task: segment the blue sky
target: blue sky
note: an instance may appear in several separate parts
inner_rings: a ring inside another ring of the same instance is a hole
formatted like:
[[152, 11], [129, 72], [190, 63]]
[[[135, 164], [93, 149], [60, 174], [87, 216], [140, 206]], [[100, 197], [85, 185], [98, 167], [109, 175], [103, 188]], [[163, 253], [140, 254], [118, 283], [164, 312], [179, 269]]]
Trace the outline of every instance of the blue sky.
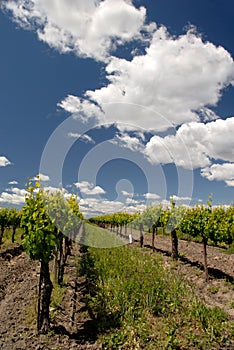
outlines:
[[229, 0], [186, 1], [182, 0], [135, 1], [127, 0], [58, 0], [10, 0], [1, 2], [0, 21], [0, 40], [1, 44], [0, 67], [0, 114], [1, 118], [0, 141], [0, 206], [23, 205], [26, 181], [40, 173], [43, 186], [53, 189], [63, 186], [67, 192], [74, 191], [79, 194], [81, 208], [85, 215], [93, 215], [121, 210], [141, 210], [151, 202], [167, 202], [173, 194], [179, 203], [193, 204], [199, 201], [205, 202], [211, 192], [215, 204], [228, 204], [234, 201], [234, 115], [233, 111], [234, 81], [233, 2]]

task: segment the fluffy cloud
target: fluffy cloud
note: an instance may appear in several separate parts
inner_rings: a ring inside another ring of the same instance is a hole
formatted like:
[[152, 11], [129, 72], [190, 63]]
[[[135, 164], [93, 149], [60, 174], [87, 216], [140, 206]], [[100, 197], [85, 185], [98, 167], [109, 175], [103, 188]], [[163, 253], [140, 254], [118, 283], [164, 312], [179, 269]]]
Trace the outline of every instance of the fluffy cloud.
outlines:
[[193, 122], [185, 124], [180, 127], [175, 135], [169, 135], [165, 137], [153, 136], [147, 144], [144, 153], [152, 163], [161, 163], [165, 164], [170, 163], [174, 163], [178, 166], [189, 169], [200, 168], [198, 167], [205, 168], [210, 165], [212, 159], [234, 162], [234, 140], [233, 136], [234, 130], [234, 117], [225, 120], [219, 119], [215, 121], [204, 124], [204, 123]]
[[133, 194], [131, 191], [131, 193], [124, 190], [123, 190], [121, 191], [122, 195], [127, 196], [131, 196], [132, 198]]
[[[200, 142], [198, 137], [198, 143], [194, 143], [193, 139], [189, 137], [189, 143], [186, 143], [184, 139], [180, 137], [178, 133], [175, 135], [169, 135], [165, 137], [153, 136], [147, 144], [144, 153], [148, 158], [149, 161], [154, 164], [164, 164], [175, 163], [175, 165], [180, 166], [187, 169], [192, 169], [209, 165], [210, 163], [209, 157], [207, 156], [205, 146]], [[184, 136], [186, 138], [186, 132]], [[185, 127], [183, 125], [181, 128]]]
[[126, 200], [126, 204], [130, 204], [134, 205], [139, 204], [139, 201], [136, 200], [131, 198], [127, 198]]
[[104, 189], [99, 186], [95, 186], [92, 184], [86, 181], [81, 181], [83, 182], [78, 182], [74, 184], [80, 191], [83, 195], [95, 195], [104, 194], [106, 193]]
[[[229, 85], [234, 83], [234, 63], [230, 54], [222, 47], [217, 47], [209, 42], [204, 42], [199, 34], [192, 27], [183, 35], [172, 37], [164, 26], [157, 27], [155, 23], [146, 26], [146, 11], [144, 7], [136, 8], [131, 0], [82, 0], [78, 1], [68, 0], [4, 0], [1, 6], [12, 13], [13, 17], [22, 27], [37, 31], [39, 39], [61, 52], [73, 52], [80, 57], [89, 57], [105, 62], [107, 84], [99, 89], [86, 91], [83, 97], [69, 95], [57, 105], [83, 122], [90, 120], [98, 124], [115, 123], [122, 132], [115, 140], [119, 145], [144, 154], [154, 164], [164, 164], [173, 163], [187, 169], [202, 168], [202, 175], [210, 180], [224, 180], [228, 186], [233, 186], [233, 179], [230, 174], [234, 160], [234, 118], [221, 119], [210, 109], [217, 105], [222, 96], [222, 91]], [[133, 58], [129, 60], [112, 56], [116, 48], [136, 39], [140, 40], [146, 49], [139, 54], [133, 51]], [[154, 132], [165, 131], [174, 126], [178, 128], [175, 135], [160, 136], [156, 135], [152, 137], [145, 147], [139, 138], [130, 136], [124, 131], [131, 130], [150, 131]], [[103, 189], [85, 182], [76, 184], [82, 193], [90, 195], [106, 193]], [[0, 166], [11, 164], [3, 155], [0, 159]], [[225, 164], [211, 164], [216, 160], [226, 162]], [[83, 135], [84, 142], [92, 142], [92, 140]], [[144, 32], [149, 35], [144, 40]], [[73, 132], [67, 136], [75, 137]], [[224, 174], [221, 179], [220, 171]]]
[[58, 104], [59, 107], [72, 114], [74, 119], [79, 119], [83, 122], [85, 122], [89, 119], [96, 119], [100, 121], [100, 122], [104, 122], [104, 114], [100, 107], [96, 104], [84, 99], [82, 99], [73, 95], [68, 95], [65, 99]]
[[[14, 205], [21, 205], [25, 203], [25, 197], [28, 192], [27, 190], [18, 188], [16, 187], [13, 187], [5, 189], [5, 191], [1, 193], [0, 198], [0, 203], [6, 203]], [[52, 194], [59, 191], [60, 193], [64, 195], [64, 198], [68, 198], [70, 195], [66, 189], [62, 188], [54, 187], [50, 186], [46, 186], [42, 188], [44, 189], [43, 190], [51, 194]], [[16, 183], [13, 180], [12, 183]], [[36, 189], [37, 192], [40, 189]]]
[[154, 193], [148, 193], [144, 194], [144, 197], [147, 199], [159, 199], [160, 197], [160, 196]]
[[18, 183], [18, 182], [14, 180], [7, 183], [10, 185], [17, 185]]
[[125, 211], [130, 213], [141, 212], [146, 208], [146, 205], [134, 200], [130, 200], [130, 198], [128, 203], [124, 203], [120, 201], [113, 201], [106, 199], [94, 198], [90, 197], [88, 198], [82, 199], [81, 198], [79, 203], [80, 209], [85, 216], [93, 216], [107, 214], [111, 214], [116, 212]]
[[65, 196], [63, 197], [69, 196], [69, 194], [65, 188], [61, 188], [52, 186], [46, 186], [42, 188], [44, 189], [43, 190], [51, 194], [58, 192], [59, 192]]
[[[122, 58], [112, 57], [106, 68], [106, 77], [109, 81], [108, 85], [94, 91], [88, 90], [86, 94], [86, 102], [80, 100], [76, 108], [77, 101], [70, 100], [68, 111], [76, 112], [76, 118], [84, 119], [86, 114], [86, 120], [90, 118], [90, 110], [93, 104], [102, 111], [94, 117], [101, 123], [106, 122], [115, 123], [125, 128], [153, 130], [159, 131], [166, 130], [170, 127], [180, 125], [186, 122], [204, 120], [213, 120], [218, 118], [208, 106], [215, 106], [221, 98], [222, 90], [234, 81], [234, 63], [230, 54], [223, 47], [217, 47], [209, 42], [204, 42], [200, 36], [192, 30], [178, 37], [171, 37], [164, 26], [156, 30], [150, 43], [144, 54], [136, 56], [130, 61]], [[60, 104], [66, 109], [67, 98]]]
[[40, 173], [38, 175], [33, 178], [33, 180], [38, 180], [42, 182], [45, 182], [50, 181], [50, 177], [47, 175]]
[[14, 19], [24, 28], [36, 30], [39, 39], [45, 42], [50, 46], [62, 52], [73, 52], [79, 56], [84, 57], [91, 57], [100, 60], [106, 60], [109, 54], [118, 45], [123, 44], [139, 37], [141, 29], [149, 31], [153, 29], [154, 25], [148, 26], [144, 26], [146, 11], [144, 7], [137, 8], [133, 6], [131, 0], [81, 0], [77, 1], [71, 0], [49, 0], [9, 0], [3, 2], [2, 7], [12, 12]]
[[[39, 38], [62, 52], [73, 51], [79, 56], [92, 57], [106, 61], [106, 78], [109, 82], [105, 87], [92, 91], [87, 91], [83, 99], [69, 94], [64, 100], [60, 102], [59, 106], [84, 122], [91, 118], [101, 123], [115, 123], [133, 129], [144, 128], [148, 130], [165, 130], [172, 126], [181, 125], [185, 122], [216, 119], [217, 115], [209, 108], [216, 105], [220, 99], [223, 89], [234, 82], [234, 64], [231, 55], [222, 47], [217, 47], [209, 42], [204, 42], [199, 34], [191, 27], [186, 34], [176, 37], [170, 35], [164, 26], [158, 27], [153, 23], [146, 25], [146, 11], [144, 7], [136, 8], [131, 0], [82, 0], [78, 1], [66, 0], [28, 0], [7, 0], [2, 3], [3, 8], [11, 11], [15, 20], [24, 27], [37, 30]], [[110, 55], [115, 47], [136, 39], [146, 40], [148, 45], [143, 54], [133, 56], [132, 61]], [[145, 39], [146, 32], [150, 35]]]
[[190, 201], [193, 199], [190, 197], [181, 197], [176, 195], [172, 195], [174, 196], [170, 196], [176, 201]]
[[124, 147], [129, 149], [133, 151], [142, 151], [143, 147], [141, 140], [140, 140], [136, 137], [129, 136], [127, 133], [122, 133], [118, 135], [112, 140], [110, 142], [114, 144], [118, 144], [120, 147]]
[[121, 211], [123, 207], [123, 203], [119, 201], [110, 201], [106, 199], [101, 200], [97, 198], [86, 198], [80, 200], [80, 206], [81, 210], [84, 214], [89, 216], [102, 214], [107, 213], [113, 213], [117, 211]]
[[91, 143], [95, 144], [95, 141], [90, 136], [86, 134], [82, 134], [70, 132], [69, 134], [68, 132], [68, 137], [73, 138], [79, 139], [80, 140], [86, 143]]
[[13, 187], [15, 188], [6, 189], [6, 191], [2, 192], [0, 196], [0, 203], [6, 203], [16, 205], [21, 205], [25, 203], [25, 196], [27, 192], [26, 190]]
[[4, 167], [8, 165], [13, 164], [4, 156], [0, 156], [0, 167]]
[[[130, 198], [123, 199], [123, 201], [118, 198], [115, 200], [110, 200], [106, 198], [100, 197], [94, 195], [103, 194], [107, 193], [99, 186], [95, 186], [87, 181], [83, 181], [74, 184], [80, 191], [82, 195], [88, 195], [84, 197], [79, 199], [79, 203], [80, 209], [83, 214], [88, 217], [98, 215], [111, 214], [115, 212], [126, 211], [130, 213], [140, 212], [144, 210], [146, 206], [143, 200], [137, 200]], [[132, 196], [132, 193], [125, 191], [120, 192], [125, 196]]]
[[227, 186], [232, 187], [234, 187], [234, 180], [227, 180], [225, 181], [227, 185]]
[[225, 181], [228, 186], [234, 186], [234, 163], [225, 163], [223, 164], [213, 164], [209, 167], [202, 169], [201, 174], [204, 177], [211, 181], [215, 180], [219, 180]]

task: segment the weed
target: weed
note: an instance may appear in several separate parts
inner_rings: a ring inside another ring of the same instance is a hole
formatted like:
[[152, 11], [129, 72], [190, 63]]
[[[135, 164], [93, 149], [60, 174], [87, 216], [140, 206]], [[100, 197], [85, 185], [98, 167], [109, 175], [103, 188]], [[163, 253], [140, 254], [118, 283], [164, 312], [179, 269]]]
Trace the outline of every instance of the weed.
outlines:
[[63, 300], [66, 289], [66, 287], [62, 286], [57, 285], [59, 284], [54, 283], [54, 284], [51, 296], [50, 311], [50, 317], [52, 321], [54, 321], [56, 317], [57, 312], [61, 309], [61, 304]]
[[12, 243], [12, 229], [6, 229], [4, 232], [3, 239], [3, 243], [0, 248], [2, 250], [6, 249], [7, 248], [11, 248], [15, 246], [17, 245], [15, 244], [20, 244], [21, 242], [22, 229], [21, 228], [17, 228], [16, 230], [15, 239], [15, 243]]
[[219, 286], [215, 285], [217, 286], [213, 285], [209, 287], [209, 292], [213, 294], [216, 294], [219, 290]]
[[234, 254], [234, 243], [227, 249], [222, 251], [225, 252], [227, 254]]
[[36, 329], [37, 321], [37, 298], [35, 297], [30, 305], [25, 308], [25, 325], [28, 327], [32, 327]]
[[[209, 308], [195, 296], [192, 287], [187, 285], [182, 277], [172, 269], [167, 269], [163, 266], [161, 257], [156, 254], [149, 254], [147, 249], [140, 250], [133, 246], [123, 246], [118, 248], [106, 249], [89, 248], [82, 258], [81, 262], [81, 270], [86, 277], [89, 293], [87, 304], [91, 318], [95, 318], [100, 340], [104, 349], [190, 349], [211, 349], [218, 348], [220, 344], [233, 344], [231, 338], [233, 334], [226, 314], [220, 308]], [[210, 292], [217, 292], [214, 285]]]

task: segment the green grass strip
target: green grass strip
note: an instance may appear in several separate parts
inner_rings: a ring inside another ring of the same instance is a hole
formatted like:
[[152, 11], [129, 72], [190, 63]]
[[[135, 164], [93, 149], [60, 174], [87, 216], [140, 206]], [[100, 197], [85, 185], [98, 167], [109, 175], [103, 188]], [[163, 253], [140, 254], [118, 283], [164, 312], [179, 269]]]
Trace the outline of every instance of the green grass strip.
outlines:
[[96, 319], [99, 337], [104, 349], [217, 349], [226, 346], [233, 346], [232, 339], [234, 335], [234, 326], [228, 319], [227, 315], [220, 308], [210, 308], [197, 299], [192, 289], [175, 271], [169, 270], [164, 267], [160, 256], [145, 249], [141, 250], [132, 246], [124, 246], [116, 248], [108, 249], [89, 248], [88, 252], [83, 257], [81, 263], [82, 271], [86, 276], [89, 288], [88, 308], [92, 317]]

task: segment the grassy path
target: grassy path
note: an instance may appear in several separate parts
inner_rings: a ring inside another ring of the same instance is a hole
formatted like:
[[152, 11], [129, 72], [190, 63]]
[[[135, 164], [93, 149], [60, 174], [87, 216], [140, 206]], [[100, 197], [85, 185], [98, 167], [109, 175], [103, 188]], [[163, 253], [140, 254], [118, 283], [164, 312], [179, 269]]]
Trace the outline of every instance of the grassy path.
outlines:
[[197, 291], [192, 284], [187, 282], [177, 264], [171, 261], [166, 262], [162, 256], [146, 248], [140, 249], [133, 246], [124, 246], [119, 248], [105, 249], [89, 248], [88, 259], [83, 262], [89, 284], [90, 299], [88, 305], [97, 323], [98, 333], [104, 349], [219, 349], [232, 349], [234, 345], [232, 341], [234, 334], [233, 324], [227, 315], [218, 307], [210, 308], [196, 295]]

